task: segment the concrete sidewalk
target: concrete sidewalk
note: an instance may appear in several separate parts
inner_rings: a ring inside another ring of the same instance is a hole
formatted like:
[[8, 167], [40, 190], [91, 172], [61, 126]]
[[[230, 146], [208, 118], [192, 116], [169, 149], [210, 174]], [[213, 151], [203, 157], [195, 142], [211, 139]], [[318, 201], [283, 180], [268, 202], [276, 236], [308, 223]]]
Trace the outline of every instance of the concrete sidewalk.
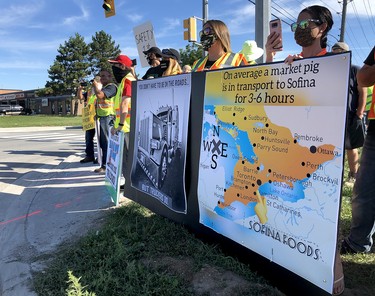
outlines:
[[36, 295], [33, 289], [32, 272], [42, 269], [46, 265], [38, 258], [52, 258], [56, 249], [59, 245], [67, 243], [99, 228], [105, 215], [115, 206], [110, 199], [104, 184], [104, 175], [92, 172], [98, 165], [79, 163], [81, 155], [71, 155], [62, 162], [54, 164], [47, 164], [41, 168], [30, 172], [4, 188], [0, 195], [1, 200], [4, 205], [0, 219], [0, 239], [1, 243], [0, 254], [0, 295], [6, 296], [23, 295]]

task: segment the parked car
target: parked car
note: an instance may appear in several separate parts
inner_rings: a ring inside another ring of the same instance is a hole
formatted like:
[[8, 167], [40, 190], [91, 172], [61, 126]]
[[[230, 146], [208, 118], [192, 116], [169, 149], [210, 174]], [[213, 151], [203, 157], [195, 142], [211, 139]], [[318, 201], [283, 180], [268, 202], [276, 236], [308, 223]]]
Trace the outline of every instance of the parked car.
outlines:
[[33, 110], [29, 108], [24, 108], [22, 112], [21, 111], [20, 115], [32, 115], [33, 114]]
[[18, 105], [0, 105], [0, 115], [20, 115], [24, 108], [22, 106]]

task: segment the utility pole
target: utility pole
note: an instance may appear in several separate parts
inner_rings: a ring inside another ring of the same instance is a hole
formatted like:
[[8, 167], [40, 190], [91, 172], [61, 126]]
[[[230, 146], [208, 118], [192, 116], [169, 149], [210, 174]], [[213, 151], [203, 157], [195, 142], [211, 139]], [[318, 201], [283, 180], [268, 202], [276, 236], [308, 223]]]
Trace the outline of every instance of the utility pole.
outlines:
[[[347, 6], [348, 0], [343, 0], [343, 6], [342, 15], [341, 26], [340, 33], [340, 37], [339, 41], [342, 42], [344, 42], [345, 29], [346, 17]], [[348, 1], [350, 2], [353, 0]], [[340, 4], [340, 1], [339, 2]]]
[[[258, 46], [262, 48], [264, 48], [266, 43], [267, 37], [269, 33], [270, 9], [270, 4], [271, 0], [256, 0], [255, 3], [255, 40]], [[266, 58], [264, 53], [264, 55], [257, 60], [258, 63], [264, 63]]]
[[203, 0], [203, 14], [202, 12], [203, 19], [203, 23], [202, 28], [203, 26], [207, 21], [208, 19], [208, 0]]

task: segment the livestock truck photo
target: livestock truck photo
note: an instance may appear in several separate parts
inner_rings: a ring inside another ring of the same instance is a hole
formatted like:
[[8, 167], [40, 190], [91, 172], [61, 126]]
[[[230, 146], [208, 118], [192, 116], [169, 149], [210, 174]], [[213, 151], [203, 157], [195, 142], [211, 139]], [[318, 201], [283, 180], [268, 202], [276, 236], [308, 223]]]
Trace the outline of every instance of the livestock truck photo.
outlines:
[[179, 113], [177, 104], [174, 107], [166, 105], [157, 109], [155, 113], [146, 110], [140, 120], [138, 135], [138, 144], [137, 161], [150, 180], [156, 188], [161, 189], [163, 186], [166, 179], [169, 168], [172, 162], [173, 158], [181, 156], [181, 143], [179, 139]]

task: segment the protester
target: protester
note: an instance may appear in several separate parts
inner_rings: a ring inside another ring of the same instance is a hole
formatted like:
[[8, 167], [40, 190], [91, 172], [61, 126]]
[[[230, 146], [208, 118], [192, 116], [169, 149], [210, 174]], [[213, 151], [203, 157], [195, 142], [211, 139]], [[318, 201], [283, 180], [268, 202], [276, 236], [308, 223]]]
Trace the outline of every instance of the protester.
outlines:
[[124, 177], [125, 175], [126, 165], [128, 154], [129, 145], [130, 123], [131, 97], [132, 81], [136, 81], [133, 62], [128, 56], [124, 55], [119, 55], [116, 59], [107, 61], [112, 64], [112, 69], [116, 82], [119, 83], [118, 87], [117, 92], [114, 98], [114, 105], [116, 112], [116, 119], [114, 127], [113, 126], [111, 130], [112, 134], [122, 131], [124, 134], [124, 143], [122, 167], [122, 173]]
[[172, 75], [181, 74], [182, 70], [180, 64], [181, 63], [180, 56], [179, 52], [175, 49], [172, 48], [162, 49], [162, 60], [160, 64], [160, 68], [164, 70], [162, 76], [168, 76]]
[[183, 66], [182, 71], [184, 73], [190, 73], [191, 71], [191, 66], [187, 64]]
[[256, 64], [256, 60], [262, 56], [264, 52], [264, 50], [263, 49], [258, 47], [256, 41], [252, 40], [246, 40], [243, 44], [241, 51], [239, 53], [243, 54], [250, 65]]
[[[94, 145], [95, 129], [95, 128], [84, 131], [86, 132], [85, 133], [85, 154], [86, 154], [85, 158], [81, 159], [79, 163], [86, 163], [91, 162], [95, 163]], [[76, 95], [78, 99], [84, 103], [84, 107], [88, 107], [87, 106], [92, 104], [93, 106], [95, 103], [95, 95], [92, 95], [90, 90], [88, 91], [82, 92], [85, 88], [85, 86], [81, 84], [80, 84], [77, 89], [77, 93]]]
[[[352, 207], [352, 216], [351, 227], [349, 235], [343, 240], [341, 248], [341, 254], [364, 253], [370, 253], [373, 245], [373, 237], [375, 230], [375, 194], [374, 190], [375, 172], [375, 114], [374, 110], [375, 104], [375, 94], [373, 93], [372, 101], [368, 116], [369, 122], [367, 133], [362, 151], [360, 164], [353, 190]], [[364, 62], [364, 64], [357, 74], [358, 84], [362, 87], [367, 87], [375, 85], [375, 46]]]
[[196, 72], [200, 71], [217, 69], [225, 67], [230, 67], [248, 65], [248, 64], [243, 54], [237, 53], [233, 53], [231, 47], [229, 31], [226, 25], [222, 21], [218, 20], [208, 20], [204, 25], [202, 31], [200, 31], [200, 42], [204, 50], [208, 52], [207, 56], [202, 58], [195, 61], [192, 67], [192, 72]]
[[161, 50], [157, 47], [152, 47], [148, 50], [143, 52], [146, 56], [148, 62], [150, 66], [150, 67], [146, 72], [142, 78], [143, 79], [156, 78], [157, 76], [156, 77], [155, 67], [159, 66], [162, 56]]
[[[113, 124], [114, 117], [114, 105], [113, 98], [116, 94], [117, 90], [117, 86], [112, 82], [112, 75], [109, 71], [105, 70], [100, 70], [100, 83], [94, 79], [92, 85], [95, 94], [97, 98], [96, 109], [97, 116], [99, 120], [100, 131], [99, 136], [99, 141], [102, 153], [102, 166], [94, 170], [94, 172], [101, 173], [105, 172], [106, 168], [107, 150], [109, 135], [110, 124]], [[100, 89], [101, 84], [102, 88]]]
[[153, 76], [147, 78], [154, 78], [173, 75], [179, 74], [183, 73], [180, 64], [180, 55], [179, 53], [176, 49], [170, 48], [166, 49], [163, 49], [161, 53], [162, 59], [159, 65], [153, 68]]
[[[298, 15], [297, 21], [291, 25], [291, 29], [294, 34], [294, 38], [297, 44], [302, 47], [302, 51], [298, 54], [290, 55], [285, 59], [285, 63], [289, 64], [298, 59], [321, 56], [328, 54], [326, 49], [327, 45], [327, 35], [333, 25], [333, 20], [331, 12], [325, 7], [317, 5], [313, 5], [305, 8]], [[340, 255], [338, 249], [335, 256], [334, 271], [334, 282], [332, 290], [333, 296], [341, 295], [344, 291], [345, 287], [343, 269]], [[272, 62], [277, 51], [275, 49], [281, 46], [281, 40], [278, 33], [273, 32], [267, 37], [266, 50], [266, 62]]]
[[[359, 67], [355, 65], [351, 65], [350, 71], [349, 92], [348, 108], [347, 127], [345, 143], [345, 148], [347, 153], [347, 157], [349, 168], [349, 172], [347, 181], [349, 185], [354, 184], [359, 166], [359, 157], [358, 148], [363, 146], [365, 135], [365, 128], [363, 122], [363, 118], [366, 106], [367, 88], [358, 86], [356, 75], [359, 69]], [[332, 50], [333, 53], [339, 53], [349, 51], [349, 46], [343, 42], [338, 42], [333, 45]]]

